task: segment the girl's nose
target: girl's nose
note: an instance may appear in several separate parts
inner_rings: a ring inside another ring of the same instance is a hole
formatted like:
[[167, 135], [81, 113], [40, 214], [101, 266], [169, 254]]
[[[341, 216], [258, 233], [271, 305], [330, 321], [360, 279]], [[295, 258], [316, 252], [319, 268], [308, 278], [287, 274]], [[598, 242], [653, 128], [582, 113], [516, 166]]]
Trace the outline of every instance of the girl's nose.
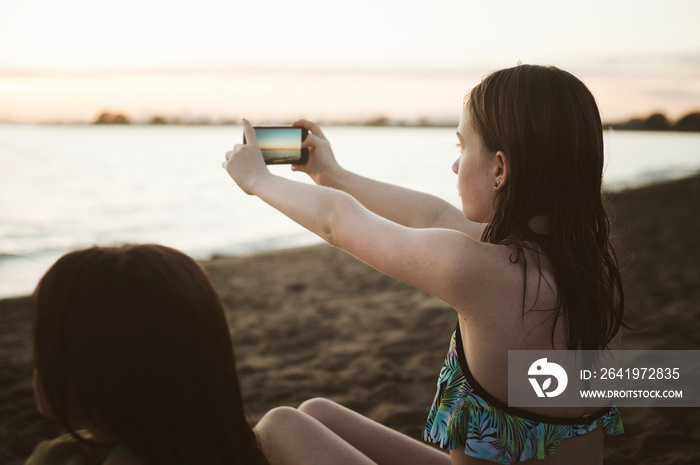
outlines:
[[457, 159], [452, 165], [452, 171], [456, 174], [458, 174], [459, 163], [459, 159]]

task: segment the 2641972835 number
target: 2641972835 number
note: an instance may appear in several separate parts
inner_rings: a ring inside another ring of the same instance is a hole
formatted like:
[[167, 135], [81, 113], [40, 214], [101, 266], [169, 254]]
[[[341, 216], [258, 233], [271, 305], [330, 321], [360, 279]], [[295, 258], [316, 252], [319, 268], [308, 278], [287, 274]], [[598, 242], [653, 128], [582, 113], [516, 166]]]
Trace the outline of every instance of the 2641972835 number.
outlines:
[[679, 379], [680, 375], [679, 368], [638, 368], [601, 368], [601, 379], [606, 379], [610, 380], [619, 379], [630, 379], [639, 380], [637, 379], [662, 380]]

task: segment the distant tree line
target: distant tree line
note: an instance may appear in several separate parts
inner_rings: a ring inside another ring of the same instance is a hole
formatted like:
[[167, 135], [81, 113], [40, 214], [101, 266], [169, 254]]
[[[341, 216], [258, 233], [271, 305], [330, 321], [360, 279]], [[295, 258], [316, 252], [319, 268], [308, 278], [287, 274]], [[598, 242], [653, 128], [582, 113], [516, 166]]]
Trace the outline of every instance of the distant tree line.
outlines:
[[[663, 113], [655, 113], [646, 118], [634, 118], [624, 122], [606, 124], [605, 127], [609, 129], [647, 131], [667, 131], [700, 132], [700, 112], [691, 112], [672, 123]], [[382, 116], [360, 121], [326, 122], [320, 122], [324, 125], [364, 126], [381, 127], [430, 127], [453, 126], [457, 123], [443, 121], [437, 122], [425, 117], [414, 121], [397, 120]], [[155, 115], [145, 124], [156, 125], [207, 125], [214, 124], [233, 125], [238, 124], [237, 120], [231, 119], [217, 123], [213, 123], [206, 118], [202, 118], [186, 121], [177, 117], [168, 119], [159, 115]], [[130, 120], [125, 114], [117, 113], [103, 112], [94, 120], [93, 124], [131, 124]]]
[[106, 112], [102, 112], [96, 119], [93, 124], [103, 125], [101, 124], [130, 124], [129, 119], [125, 115], [121, 114], [115, 114]]
[[[358, 126], [381, 127], [449, 127], [456, 126], [459, 121], [438, 121], [427, 118], [422, 118], [410, 121], [396, 119], [392, 119], [386, 116], [379, 116], [362, 120], [323, 121], [319, 121], [319, 124], [330, 126]], [[161, 115], [155, 115], [146, 121], [141, 121], [135, 124], [158, 125], [236, 125], [240, 124], [240, 119], [232, 118], [214, 122], [206, 118], [184, 119], [180, 117], [165, 117]], [[102, 112], [95, 119], [92, 123], [97, 125], [110, 124], [119, 124], [123, 125], [134, 124], [131, 119], [122, 113]], [[276, 121], [262, 122], [262, 124], [274, 124], [279, 123]]]
[[670, 131], [693, 132], [700, 132], [700, 112], [692, 112], [677, 120], [675, 123], [671, 123], [667, 117], [661, 113], [655, 113], [646, 118], [634, 118], [625, 122], [609, 124], [605, 126], [612, 129], [625, 130], [654, 131]]
[[[209, 120], [205, 118], [191, 119], [186, 121], [178, 117], [169, 118], [167, 119], [160, 115], [154, 115], [146, 122], [137, 124], [164, 125], [199, 125], [222, 124], [237, 124], [233, 121], [225, 121], [218, 123], [213, 123]], [[121, 113], [101, 112], [98, 116], [92, 123], [97, 125], [108, 124], [118, 124], [125, 125], [132, 124], [131, 118]]]

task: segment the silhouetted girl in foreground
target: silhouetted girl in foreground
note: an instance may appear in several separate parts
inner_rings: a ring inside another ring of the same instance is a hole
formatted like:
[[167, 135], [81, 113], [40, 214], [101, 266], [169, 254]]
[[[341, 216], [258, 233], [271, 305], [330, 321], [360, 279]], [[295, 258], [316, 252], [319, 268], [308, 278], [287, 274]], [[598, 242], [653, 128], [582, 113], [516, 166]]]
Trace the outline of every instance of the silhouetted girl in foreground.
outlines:
[[56, 262], [40, 281], [32, 299], [35, 394], [41, 414], [56, 420], [69, 432], [67, 436], [40, 444], [27, 464], [139, 464], [143, 465], [196, 464], [245, 465], [267, 463], [244, 413], [229, 329], [220, 300], [202, 269], [189, 257], [173, 249], [156, 245], [128, 245], [120, 247], [96, 247], [68, 253]]

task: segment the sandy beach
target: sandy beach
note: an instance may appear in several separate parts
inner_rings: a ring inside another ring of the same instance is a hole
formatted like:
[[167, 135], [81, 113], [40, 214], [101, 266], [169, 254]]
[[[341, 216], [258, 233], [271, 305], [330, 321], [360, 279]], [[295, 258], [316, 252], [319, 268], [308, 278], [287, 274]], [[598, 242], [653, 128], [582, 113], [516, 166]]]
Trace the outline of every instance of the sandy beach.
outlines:
[[[313, 396], [329, 397], [380, 422], [416, 438], [420, 436], [435, 389], [435, 384], [457, 316], [453, 310], [436, 298], [384, 276], [341, 251], [322, 245], [239, 257], [217, 257], [203, 263], [224, 302], [233, 336], [245, 401], [251, 422], [255, 422], [270, 408], [281, 405], [295, 406]], [[626, 312], [628, 324], [640, 330], [625, 334], [623, 349], [700, 349], [700, 176], [691, 178], [617, 193], [612, 199], [612, 209], [628, 302]], [[31, 381], [29, 298], [0, 300], [0, 464], [21, 465], [39, 441], [60, 435], [61, 431], [54, 423], [41, 418], [34, 404]], [[700, 464], [700, 408], [627, 408], [622, 410], [626, 434], [606, 441], [606, 464]]]

